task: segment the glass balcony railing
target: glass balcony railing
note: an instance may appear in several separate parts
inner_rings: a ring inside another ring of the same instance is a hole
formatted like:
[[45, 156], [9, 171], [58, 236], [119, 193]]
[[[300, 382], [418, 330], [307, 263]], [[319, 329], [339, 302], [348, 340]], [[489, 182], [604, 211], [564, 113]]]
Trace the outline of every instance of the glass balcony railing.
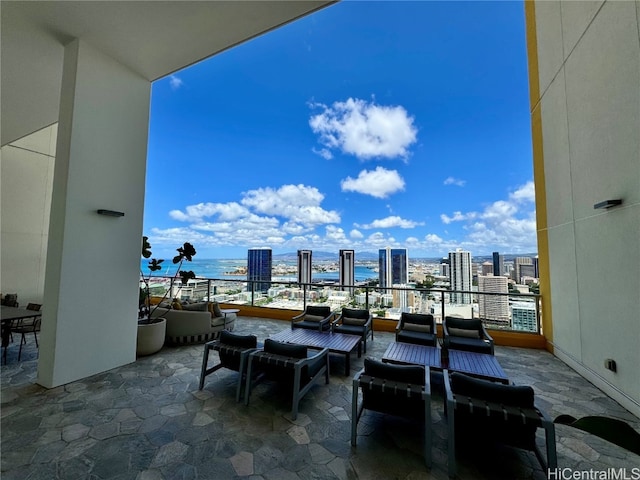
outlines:
[[528, 293], [500, 293], [403, 287], [380, 288], [376, 285], [364, 285], [350, 286], [333, 283], [317, 283], [303, 284], [290, 281], [254, 282], [243, 279], [217, 279], [199, 278], [189, 281], [187, 285], [182, 285], [180, 279], [159, 276], [151, 277], [150, 287], [152, 296], [175, 298], [192, 302], [205, 301], [216, 301], [220, 303], [279, 309], [303, 310], [308, 305], [329, 305], [334, 311], [345, 307], [369, 309], [376, 318], [398, 320], [402, 312], [433, 314], [438, 324], [446, 315], [467, 318], [480, 318], [488, 329], [541, 334], [541, 295]]

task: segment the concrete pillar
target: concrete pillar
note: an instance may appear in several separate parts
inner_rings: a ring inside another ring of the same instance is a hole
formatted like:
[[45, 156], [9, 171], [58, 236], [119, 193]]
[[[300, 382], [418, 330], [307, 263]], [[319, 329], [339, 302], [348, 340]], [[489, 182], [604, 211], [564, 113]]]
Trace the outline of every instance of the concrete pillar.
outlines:
[[[38, 378], [38, 384], [51, 388], [135, 361], [139, 265], [143, 215], [147, 142], [150, 96], [150, 82], [80, 39], [76, 39], [65, 47], [47, 260]], [[123, 218], [97, 215], [98, 208], [125, 212]]]

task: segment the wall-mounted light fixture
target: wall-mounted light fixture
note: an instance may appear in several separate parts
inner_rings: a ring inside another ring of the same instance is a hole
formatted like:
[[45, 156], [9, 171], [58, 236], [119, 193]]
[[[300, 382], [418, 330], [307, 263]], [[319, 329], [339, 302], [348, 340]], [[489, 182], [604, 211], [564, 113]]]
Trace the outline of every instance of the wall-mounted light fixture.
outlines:
[[97, 211], [98, 214], [103, 215], [115, 217], [122, 217], [125, 215], [124, 212], [114, 211], [115, 210], [99, 209]]
[[594, 204], [594, 209], [608, 209], [612, 207], [617, 206], [622, 204], [622, 199], [609, 199], [611, 200], [607, 200]]

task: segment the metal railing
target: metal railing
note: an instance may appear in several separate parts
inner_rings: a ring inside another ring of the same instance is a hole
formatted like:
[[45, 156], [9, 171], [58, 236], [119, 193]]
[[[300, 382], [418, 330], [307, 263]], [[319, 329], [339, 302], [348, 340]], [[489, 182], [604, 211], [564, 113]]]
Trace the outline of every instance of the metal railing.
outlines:
[[446, 315], [467, 318], [480, 318], [488, 329], [541, 333], [541, 304], [542, 298], [539, 294], [510, 292], [504, 293], [401, 287], [381, 288], [372, 284], [342, 285], [333, 282], [319, 283], [300, 283], [293, 281], [248, 281], [244, 279], [227, 279], [197, 278], [184, 285], [175, 277], [151, 276], [151, 293], [155, 296], [162, 296], [168, 291], [167, 297], [191, 301], [212, 301], [269, 308], [304, 310], [308, 304], [319, 305], [329, 305], [334, 311], [346, 307], [370, 309], [376, 318], [398, 320], [402, 312], [433, 314], [438, 324]]

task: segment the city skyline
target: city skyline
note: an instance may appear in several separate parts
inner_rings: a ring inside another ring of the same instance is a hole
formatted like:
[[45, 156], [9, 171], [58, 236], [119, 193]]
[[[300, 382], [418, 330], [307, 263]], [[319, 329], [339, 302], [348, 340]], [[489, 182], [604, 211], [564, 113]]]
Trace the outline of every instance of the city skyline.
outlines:
[[[497, 250], [523, 253], [537, 250], [530, 122], [523, 5], [512, 2], [340, 2], [153, 83], [150, 119], [144, 229], [158, 255], [167, 256], [184, 240], [193, 243], [202, 258], [239, 258], [248, 248], [269, 245], [275, 254], [300, 250], [375, 252], [385, 246], [410, 249], [415, 257], [443, 257], [450, 249], [463, 248], [484, 255]], [[178, 172], [180, 195], [166, 195]]]

